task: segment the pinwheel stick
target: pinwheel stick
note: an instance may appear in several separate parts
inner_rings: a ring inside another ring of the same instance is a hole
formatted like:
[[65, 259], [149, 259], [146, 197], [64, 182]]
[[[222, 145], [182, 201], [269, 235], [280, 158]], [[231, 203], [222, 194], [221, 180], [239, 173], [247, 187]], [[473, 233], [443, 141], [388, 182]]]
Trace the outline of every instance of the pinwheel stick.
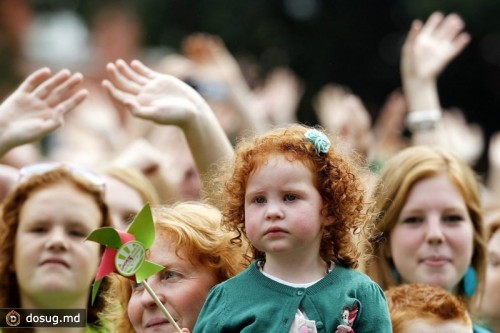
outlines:
[[173, 326], [178, 333], [182, 333], [181, 329], [177, 324], [171, 315], [161, 302], [146, 280], [145, 279], [142, 283], [151, 296], [168, 320]]

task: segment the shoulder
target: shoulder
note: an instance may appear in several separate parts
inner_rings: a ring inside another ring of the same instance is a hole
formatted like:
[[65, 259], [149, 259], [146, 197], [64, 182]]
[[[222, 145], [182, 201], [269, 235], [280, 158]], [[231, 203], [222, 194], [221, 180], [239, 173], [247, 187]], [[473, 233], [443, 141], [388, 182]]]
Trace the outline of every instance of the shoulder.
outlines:
[[334, 278], [338, 281], [342, 283], [348, 282], [349, 285], [357, 286], [360, 285], [371, 286], [375, 288], [381, 290], [379, 286], [367, 275], [355, 269], [347, 268], [342, 266], [338, 266], [331, 272], [334, 274]]
[[214, 286], [211, 290], [208, 296], [211, 299], [215, 297], [221, 297], [225, 294], [233, 295], [237, 295], [254, 285], [255, 279], [254, 275], [260, 274], [257, 267], [252, 267], [255, 263], [251, 263], [246, 269], [235, 276]]
[[331, 273], [335, 273], [330, 277], [331, 281], [331, 286], [336, 290], [343, 290], [342, 294], [350, 298], [356, 299], [361, 302], [367, 304], [371, 304], [375, 306], [380, 306], [387, 307], [387, 303], [385, 295], [383, 291], [378, 284], [373, 281], [370, 277], [363, 273], [354, 269], [346, 268], [338, 265]]
[[255, 262], [252, 262], [247, 268], [238, 274], [230, 278], [229, 279], [218, 284], [216, 287], [223, 288], [230, 288], [234, 286], [238, 286], [243, 283], [244, 283], [248, 280], [252, 280], [253, 279], [257, 276], [261, 275], [261, 274], [258, 269]]

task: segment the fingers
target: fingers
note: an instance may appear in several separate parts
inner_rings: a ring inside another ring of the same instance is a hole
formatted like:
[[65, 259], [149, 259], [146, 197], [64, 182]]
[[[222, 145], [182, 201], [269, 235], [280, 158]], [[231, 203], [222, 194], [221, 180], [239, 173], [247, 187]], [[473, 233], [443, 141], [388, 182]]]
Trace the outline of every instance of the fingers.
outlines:
[[66, 81], [71, 76], [71, 72], [66, 69], [62, 69], [56, 74], [50, 78], [44, 81], [35, 88], [31, 93], [40, 99], [44, 99], [56, 88]]
[[132, 95], [128, 93], [124, 92], [116, 87], [115, 86], [111, 81], [107, 80], [103, 80], [102, 85], [106, 90], [112, 99], [121, 104], [124, 105], [126, 101], [132, 98]]
[[58, 104], [67, 99], [67, 97], [78, 84], [82, 83], [83, 79], [83, 75], [80, 73], [75, 73], [68, 78], [57, 86], [53, 87], [53, 89], [49, 91], [48, 95], [46, 97], [46, 101], [49, 106], [53, 106]]
[[446, 16], [446, 17], [441, 13], [435, 11], [429, 18], [421, 30], [422, 35], [426, 35], [442, 43], [448, 43], [451, 47], [460, 51], [467, 45], [470, 40], [470, 35], [463, 31], [466, 25], [459, 15], [453, 13]]
[[412, 25], [406, 39], [405, 44], [403, 48], [403, 51], [408, 50], [414, 45], [416, 40], [418, 36], [421, 32], [423, 27], [423, 23], [418, 20], [412, 21]]
[[427, 35], [432, 35], [437, 28], [443, 20], [444, 16], [441, 12], [433, 12], [429, 17], [423, 26], [422, 29], [421, 33]]
[[131, 67], [138, 73], [149, 79], [154, 79], [157, 77], [157, 73], [146, 66], [141, 62], [138, 60], [133, 60], [131, 63]]
[[73, 94], [68, 98], [62, 101], [60, 101], [56, 107], [57, 113], [61, 114], [61, 115], [66, 113], [72, 110], [80, 104], [86, 99], [88, 95], [88, 91], [86, 89], [82, 89]]
[[455, 14], [450, 14], [444, 18], [436, 28], [435, 33], [435, 37], [443, 40], [447, 40], [451, 41], [464, 29], [465, 25], [461, 18]]
[[145, 85], [149, 80], [148, 78], [141, 75], [130, 67], [126, 62], [120, 59], [116, 62], [116, 65], [120, 72], [121, 73], [130, 80], [141, 86]]
[[110, 79], [114, 86], [119, 89], [125, 92], [132, 94], [137, 94], [140, 92], [141, 86], [138, 82], [134, 81], [131, 77], [127, 76], [128, 71], [124, 69], [128, 66], [123, 62], [118, 66], [119, 61], [117, 61], [117, 64], [113, 63], [108, 63], [106, 67]]
[[25, 79], [21, 85], [20, 84], [19, 90], [23, 91], [27, 93], [31, 93], [36, 87], [47, 79], [51, 75], [51, 71], [49, 68], [45, 67], [40, 69], [39, 69], [32, 73]]

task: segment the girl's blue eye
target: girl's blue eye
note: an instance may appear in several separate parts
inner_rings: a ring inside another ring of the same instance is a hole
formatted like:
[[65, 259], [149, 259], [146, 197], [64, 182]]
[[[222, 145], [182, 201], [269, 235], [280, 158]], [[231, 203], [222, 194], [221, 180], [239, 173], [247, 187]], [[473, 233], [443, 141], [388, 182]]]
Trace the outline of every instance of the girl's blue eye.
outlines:
[[284, 196], [284, 200], [287, 201], [293, 201], [297, 198], [296, 195], [292, 194], [287, 194]]
[[266, 199], [264, 197], [260, 196], [257, 197], [253, 200], [257, 203], [262, 204], [260, 203], [265, 203], [266, 201]]

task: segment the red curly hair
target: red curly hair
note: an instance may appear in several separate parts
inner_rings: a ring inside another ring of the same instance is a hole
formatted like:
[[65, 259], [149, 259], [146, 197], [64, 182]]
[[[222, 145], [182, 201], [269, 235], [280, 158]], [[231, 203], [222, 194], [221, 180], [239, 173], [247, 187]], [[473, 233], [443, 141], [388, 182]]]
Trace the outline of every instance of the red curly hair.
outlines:
[[[334, 144], [334, 140], [329, 138], [332, 144], [327, 153], [319, 154], [312, 143], [305, 136], [305, 132], [311, 128], [307, 126], [295, 124], [285, 128], [278, 128], [259, 136], [247, 138], [240, 141], [236, 147], [234, 159], [227, 165], [221, 165], [208, 188], [215, 190], [211, 192], [213, 203], [219, 205], [223, 215], [222, 224], [229, 230], [239, 232], [234, 241], [240, 241], [243, 236], [246, 240], [244, 199], [248, 180], [250, 175], [267, 161], [270, 156], [283, 155], [291, 162], [301, 162], [313, 173], [315, 185], [321, 196], [323, 203], [322, 215], [325, 217], [326, 223], [320, 249], [320, 255], [326, 262], [333, 261], [348, 268], [356, 268], [361, 255], [361, 244], [371, 232], [372, 228], [368, 227], [367, 203], [364, 198], [366, 192], [360, 177], [360, 170], [361, 164], [350, 159], [351, 157]], [[252, 259], [264, 258], [264, 253], [251, 246]], [[213, 183], [224, 185], [219, 186]]]
[[411, 322], [417, 319], [425, 320], [437, 324], [449, 321], [456, 321], [464, 324], [472, 329], [472, 323], [466, 305], [459, 298], [442, 288], [438, 286], [419, 283], [404, 284], [394, 287], [390, 287], [385, 293], [388, 303], [394, 333], [402, 333]]

